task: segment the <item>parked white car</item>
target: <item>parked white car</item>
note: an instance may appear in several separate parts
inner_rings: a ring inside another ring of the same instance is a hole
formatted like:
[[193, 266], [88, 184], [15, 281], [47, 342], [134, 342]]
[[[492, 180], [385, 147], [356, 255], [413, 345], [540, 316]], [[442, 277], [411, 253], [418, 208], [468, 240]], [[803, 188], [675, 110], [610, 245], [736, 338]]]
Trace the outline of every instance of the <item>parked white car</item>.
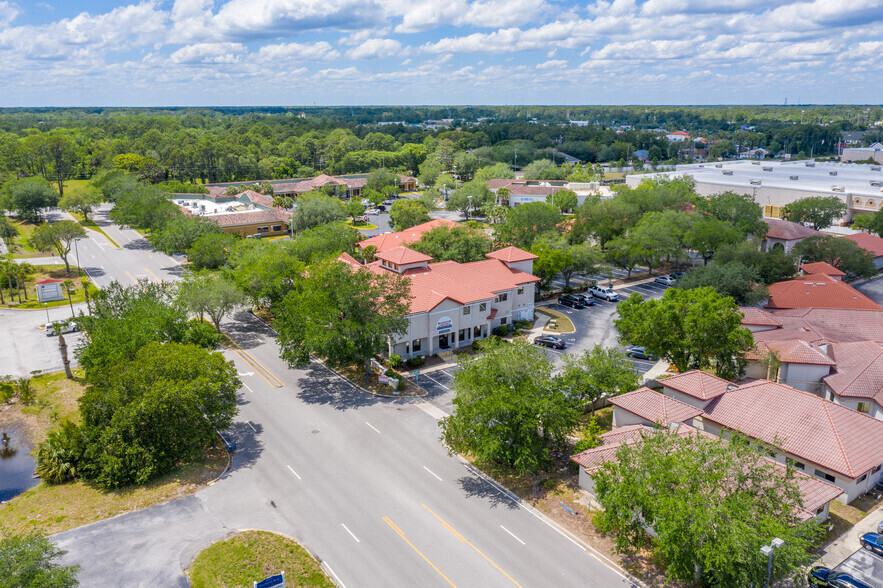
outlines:
[[367, 215], [380, 215], [381, 211], [376, 208], [372, 208], [365, 211], [366, 216]]
[[61, 329], [61, 334], [66, 334], [80, 330], [76, 322], [69, 320], [57, 320], [47, 324], [45, 327], [46, 336], [49, 337], [56, 336], [55, 326], [58, 325]]
[[619, 300], [619, 295], [611, 288], [603, 286], [592, 286], [587, 291], [597, 298], [601, 298], [608, 301], [614, 302]]
[[660, 284], [667, 286], [671, 286], [675, 283], [676, 279], [670, 275], [665, 275], [667, 276], [662, 276], [655, 278], [654, 282]]

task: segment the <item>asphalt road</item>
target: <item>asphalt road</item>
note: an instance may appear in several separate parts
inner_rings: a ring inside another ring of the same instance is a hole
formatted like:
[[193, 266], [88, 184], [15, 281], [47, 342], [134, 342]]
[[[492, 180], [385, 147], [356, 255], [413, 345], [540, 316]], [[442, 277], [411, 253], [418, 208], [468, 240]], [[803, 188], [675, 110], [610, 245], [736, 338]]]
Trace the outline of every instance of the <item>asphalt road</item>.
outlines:
[[883, 274], [871, 280], [866, 281], [856, 286], [855, 288], [879, 304], [883, 305]]
[[248, 364], [240, 354], [231, 354], [244, 381], [238, 422], [234, 428], [238, 449], [231, 473], [191, 498], [200, 505], [184, 504], [183, 523], [155, 521], [173, 511], [155, 507], [58, 535], [61, 546], [69, 551], [64, 561], [81, 563], [85, 579], [150, 578], [144, 585], [179, 585], [181, 569], [198, 549], [225, 529], [260, 528], [292, 535], [314, 553], [342, 586], [630, 586], [629, 582], [531, 509], [522, 507], [449, 454], [439, 440], [438, 419], [444, 413], [423, 400], [374, 399], [316, 363], [303, 370], [289, 370], [278, 357], [271, 331], [246, 312], [224, 326], [250, 355]]

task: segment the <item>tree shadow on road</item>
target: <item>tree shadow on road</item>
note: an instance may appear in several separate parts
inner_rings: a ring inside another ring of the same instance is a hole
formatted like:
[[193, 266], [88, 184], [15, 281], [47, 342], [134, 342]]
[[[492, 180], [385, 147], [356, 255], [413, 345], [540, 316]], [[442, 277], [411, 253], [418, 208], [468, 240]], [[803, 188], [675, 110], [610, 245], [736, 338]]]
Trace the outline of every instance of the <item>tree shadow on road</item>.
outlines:
[[224, 432], [225, 437], [230, 441], [235, 442], [236, 448], [233, 458], [230, 472], [241, 469], [253, 467], [263, 450], [264, 445], [260, 438], [263, 429], [261, 424], [251, 424], [247, 422], [240, 421], [235, 423]]
[[297, 384], [300, 389], [298, 397], [306, 403], [319, 405], [327, 405], [339, 410], [344, 410], [376, 404], [383, 400], [357, 388], [322, 365], [314, 362], [306, 368], [306, 376], [300, 379]]
[[480, 498], [488, 501], [493, 508], [501, 505], [513, 509], [517, 509], [518, 505], [514, 500], [488, 482], [476, 475], [462, 477], [457, 480], [463, 490], [468, 498]]
[[123, 247], [127, 249], [134, 250], [151, 250], [153, 249], [151, 245], [147, 239], [143, 238], [138, 238], [140, 239], [135, 239], [125, 244]]
[[222, 330], [242, 348], [247, 350], [256, 348], [260, 346], [264, 343], [264, 338], [276, 338], [276, 333], [267, 324], [257, 318], [249, 311], [241, 311], [222, 323]]

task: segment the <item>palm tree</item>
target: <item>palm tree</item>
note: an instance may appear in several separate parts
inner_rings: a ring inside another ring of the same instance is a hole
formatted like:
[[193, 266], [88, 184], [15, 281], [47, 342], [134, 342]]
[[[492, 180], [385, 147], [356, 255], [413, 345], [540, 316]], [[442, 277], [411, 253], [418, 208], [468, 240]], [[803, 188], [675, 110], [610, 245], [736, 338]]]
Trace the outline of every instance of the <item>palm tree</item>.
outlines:
[[79, 428], [70, 421], [64, 421], [60, 426], [49, 433], [47, 439], [37, 447], [37, 463], [36, 472], [46, 483], [55, 484], [64, 482], [78, 476], [78, 463], [82, 455], [81, 436]]
[[66, 291], [69, 302], [70, 307], [72, 314], [72, 318], [76, 316], [72, 305], [72, 293], [75, 289], [74, 288], [74, 283], [71, 279], [67, 279], [62, 282], [62, 288]]
[[68, 320], [64, 322], [52, 323], [51, 326], [58, 338], [58, 343], [66, 378], [72, 380], [74, 379], [70, 366], [70, 361], [68, 355], [68, 347], [62, 333], [63, 329], [68, 324]]

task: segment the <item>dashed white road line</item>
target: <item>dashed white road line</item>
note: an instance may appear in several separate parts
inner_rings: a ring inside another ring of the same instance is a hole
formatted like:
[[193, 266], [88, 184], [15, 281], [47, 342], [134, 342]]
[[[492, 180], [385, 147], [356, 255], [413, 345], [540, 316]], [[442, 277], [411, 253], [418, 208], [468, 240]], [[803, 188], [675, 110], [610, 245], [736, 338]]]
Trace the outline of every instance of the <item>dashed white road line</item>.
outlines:
[[300, 480], [302, 479], [291, 467], [290, 465], [287, 465], [288, 469]]
[[439, 480], [439, 481], [443, 481], [441, 477], [440, 477], [427, 467], [425, 466], [422, 467], [433, 476]]
[[350, 535], [357, 543], [360, 543], [360, 541], [347, 526], [343, 523], [341, 523], [341, 525]]
[[502, 525], [500, 525], [501, 529], [502, 529], [516, 540], [522, 544], [522, 545], [526, 545], [524, 541], [519, 538], [505, 527]]
[[365, 424], [369, 426], [372, 429], [379, 434], [381, 434], [381, 433], [377, 428], [372, 425], [367, 421], [365, 421]]

